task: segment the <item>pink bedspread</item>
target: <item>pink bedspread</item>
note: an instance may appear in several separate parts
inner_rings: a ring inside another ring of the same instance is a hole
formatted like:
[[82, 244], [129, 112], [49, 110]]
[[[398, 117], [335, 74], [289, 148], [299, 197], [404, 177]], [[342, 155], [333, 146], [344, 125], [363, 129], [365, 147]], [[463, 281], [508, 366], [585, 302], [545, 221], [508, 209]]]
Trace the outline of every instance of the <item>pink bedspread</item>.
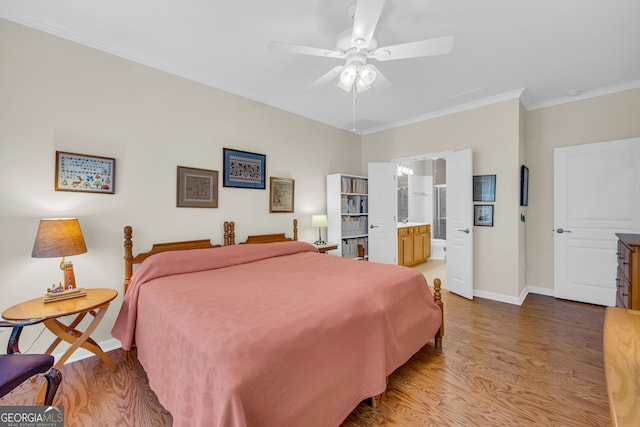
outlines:
[[138, 356], [162, 405], [173, 414], [174, 426], [338, 426], [361, 401], [384, 391], [387, 376], [433, 338], [441, 323], [441, 312], [433, 299], [422, 274], [409, 268], [348, 260], [318, 253], [312, 245], [300, 242], [235, 246], [157, 254], [144, 261], [134, 275], [112, 333], [128, 349], [135, 334]]

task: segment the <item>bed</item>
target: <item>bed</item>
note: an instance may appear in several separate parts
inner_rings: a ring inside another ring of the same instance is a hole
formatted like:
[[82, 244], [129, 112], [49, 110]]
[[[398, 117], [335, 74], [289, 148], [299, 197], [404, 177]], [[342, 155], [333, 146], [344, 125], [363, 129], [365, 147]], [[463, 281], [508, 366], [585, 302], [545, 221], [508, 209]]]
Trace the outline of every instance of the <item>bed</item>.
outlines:
[[[137, 355], [160, 402], [173, 416], [175, 426], [338, 426], [359, 403], [368, 398], [379, 398], [385, 390], [388, 376], [431, 340], [440, 348], [444, 329], [439, 280], [435, 280], [433, 297], [422, 274], [410, 268], [350, 260], [319, 253], [313, 245], [297, 241], [297, 227], [294, 221], [294, 239], [278, 234], [251, 236], [242, 244], [235, 244], [235, 223], [224, 222], [224, 245], [212, 245], [209, 240], [155, 244], [150, 251], [133, 256], [132, 227], [125, 227], [125, 299], [112, 332], [126, 351], [136, 345]], [[133, 264], [140, 264], [134, 273]]]

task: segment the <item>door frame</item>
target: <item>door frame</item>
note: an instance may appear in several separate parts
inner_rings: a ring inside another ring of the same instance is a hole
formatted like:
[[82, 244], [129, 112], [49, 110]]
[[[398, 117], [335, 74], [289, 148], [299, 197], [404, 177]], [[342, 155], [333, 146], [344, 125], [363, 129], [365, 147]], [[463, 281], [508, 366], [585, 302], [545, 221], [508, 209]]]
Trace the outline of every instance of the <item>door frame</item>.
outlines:
[[[446, 151], [424, 154], [392, 159], [390, 162], [398, 164], [401, 163], [408, 163], [416, 161], [427, 160], [433, 159], [440, 158], [446, 159], [459, 150], [450, 150]], [[473, 243], [471, 246], [472, 255], [471, 256], [472, 260], [471, 271], [471, 276], [469, 279], [471, 282], [471, 288], [470, 293], [465, 291], [463, 296], [467, 298], [472, 299], [475, 294], [475, 289], [473, 286], [473, 272], [474, 268], [473, 263]], [[472, 222], [469, 226], [471, 232], [473, 232], [473, 225]], [[469, 172], [473, 175], [473, 169]], [[447, 197], [449, 197], [449, 192], [447, 192]], [[471, 197], [471, 194], [468, 196]]]

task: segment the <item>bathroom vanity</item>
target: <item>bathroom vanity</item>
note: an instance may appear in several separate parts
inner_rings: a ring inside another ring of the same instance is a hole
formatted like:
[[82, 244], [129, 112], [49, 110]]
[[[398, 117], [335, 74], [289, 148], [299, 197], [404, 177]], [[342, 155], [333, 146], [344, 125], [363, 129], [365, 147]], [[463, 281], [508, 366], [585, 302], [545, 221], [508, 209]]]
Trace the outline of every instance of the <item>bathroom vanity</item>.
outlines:
[[430, 257], [431, 247], [431, 228], [430, 224], [416, 223], [398, 223], [398, 265], [411, 266], [425, 262]]

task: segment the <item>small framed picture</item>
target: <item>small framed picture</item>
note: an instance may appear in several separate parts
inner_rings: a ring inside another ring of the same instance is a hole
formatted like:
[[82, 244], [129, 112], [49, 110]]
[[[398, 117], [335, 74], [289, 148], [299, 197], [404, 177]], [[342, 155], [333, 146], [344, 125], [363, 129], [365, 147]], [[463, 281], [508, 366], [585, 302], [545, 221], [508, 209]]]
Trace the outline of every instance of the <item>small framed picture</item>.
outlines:
[[493, 226], [493, 219], [494, 205], [474, 205], [474, 226]]
[[115, 194], [115, 159], [113, 158], [80, 154], [56, 151], [55, 186], [55, 191], [62, 191]]
[[218, 171], [178, 166], [177, 169], [177, 196], [176, 207], [214, 208], [218, 208]]
[[290, 213], [294, 212], [294, 180], [292, 179], [275, 177], [270, 177], [270, 201], [269, 212], [274, 213]]
[[496, 180], [496, 175], [483, 175], [481, 176], [473, 176], [473, 201], [488, 202], [495, 202]]
[[528, 206], [528, 191], [529, 171], [528, 167], [522, 164], [521, 169], [521, 175], [520, 198], [520, 206]]
[[266, 155], [224, 148], [223, 149], [223, 187], [251, 188], [256, 189], [265, 189], [266, 171]]

